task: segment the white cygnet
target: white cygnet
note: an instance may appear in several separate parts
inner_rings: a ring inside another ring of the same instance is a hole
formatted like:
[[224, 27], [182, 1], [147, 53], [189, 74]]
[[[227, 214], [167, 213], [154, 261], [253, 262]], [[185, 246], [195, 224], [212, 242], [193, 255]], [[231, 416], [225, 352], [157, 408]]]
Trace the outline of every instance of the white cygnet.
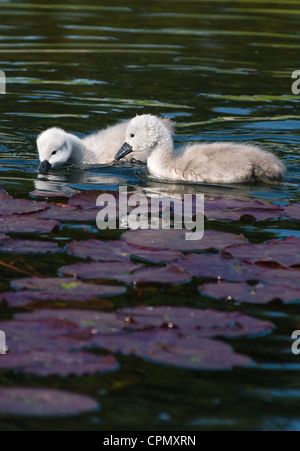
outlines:
[[[113, 162], [116, 153], [126, 138], [126, 131], [130, 121], [126, 121], [107, 128], [96, 133], [81, 139], [76, 136], [56, 127], [48, 129], [38, 136], [37, 141], [40, 163], [38, 170], [39, 173], [44, 174], [48, 172], [51, 168], [63, 165], [73, 165], [77, 167], [94, 164], [108, 164]], [[174, 134], [174, 122], [167, 118], [163, 118], [161, 121], [167, 129], [169, 133]], [[143, 162], [147, 162], [147, 150], [143, 153], [140, 151], [136, 159]], [[133, 154], [129, 159], [136, 158]]]
[[138, 160], [139, 151], [143, 155], [148, 151], [147, 165], [150, 173], [156, 178], [168, 181], [180, 181], [210, 183], [235, 183], [259, 180], [268, 181], [272, 179], [280, 179], [284, 174], [286, 169], [283, 163], [274, 155], [255, 146], [228, 142], [206, 143], [189, 145], [176, 151], [174, 149], [172, 135], [159, 118], [151, 115], [143, 115], [133, 118], [127, 128], [126, 141], [116, 156], [116, 161], [134, 152]]

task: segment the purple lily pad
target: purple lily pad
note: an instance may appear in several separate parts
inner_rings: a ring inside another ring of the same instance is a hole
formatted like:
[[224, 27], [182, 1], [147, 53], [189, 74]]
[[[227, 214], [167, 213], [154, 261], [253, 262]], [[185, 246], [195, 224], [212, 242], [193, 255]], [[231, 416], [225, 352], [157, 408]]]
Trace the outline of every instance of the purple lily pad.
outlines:
[[178, 330], [183, 334], [188, 335], [197, 333], [198, 336], [205, 337], [223, 336], [228, 337], [257, 335], [263, 333], [270, 332], [273, 327], [271, 323], [247, 316], [239, 312], [229, 313], [212, 310], [204, 310], [181, 307], [147, 307], [141, 306], [133, 309], [129, 308], [125, 308], [118, 311], [118, 315], [124, 315], [129, 322], [130, 318], [136, 325], [159, 328], [167, 328], [173, 330]]
[[190, 282], [192, 278], [185, 271], [175, 265], [171, 263], [171, 264], [166, 267], [161, 268], [159, 267], [152, 267], [140, 269], [136, 271], [129, 275], [121, 276], [117, 276], [116, 279], [125, 283], [130, 284], [165, 284], [178, 285]]
[[0, 388], [0, 414], [7, 415], [13, 415], [31, 417], [61, 417], [76, 416], [84, 413], [97, 411], [99, 407], [98, 403], [90, 397], [79, 394], [76, 394], [60, 390], [33, 388], [15, 387], [13, 388]]
[[81, 242], [72, 241], [67, 247], [67, 251], [71, 254], [83, 258], [89, 258], [93, 260], [100, 261], [108, 261], [125, 262], [130, 260], [131, 247], [125, 243], [121, 241], [111, 241], [105, 242], [97, 240], [92, 239]]
[[0, 215], [8, 215], [19, 214], [32, 213], [40, 211], [46, 209], [48, 206], [46, 202], [36, 202], [23, 199], [17, 199], [11, 198], [7, 196], [2, 196], [0, 204]]
[[112, 306], [111, 302], [105, 299], [94, 298], [94, 296], [87, 293], [83, 295], [64, 291], [60, 292], [46, 292], [25, 290], [27, 291], [9, 292], [0, 294], [0, 305], [16, 308], [28, 307], [29, 308], [36, 308], [40, 307], [41, 303], [60, 303], [60, 307], [66, 303], [91, 301], [89, 302], [95, 302], [95, 307], [104, 311], [111, 310]]
[[36, 190], [32, 192], [31, 191], [30, 196], [40, 198], [47, 198], [45, 199], [52, 198], [57, 198], [59, 199], [64, 198], [68, 198], [72, 197], [68, 194], [64, 192], [60, 191], [50, 191]]
[[126, 291], [126, 287], [82, 283], [71, 278], [27, 278], [23, 279], [15, 280], [11, 282], [12, 289], [21, 290], [31, 290], [49, 294], [53, 296], [52, 299], [55, 299], [56, 295], [65, 295], [67, 299], [78, 301], [88, 300], [94, 297], [104, 297], [124, 294]]
[[281, 285], [271, 285], [260, 283], [255, 286], [251, 286], [245, 283], [235, 283], [223, 282], [225, 283], [213, 284], [206, 284], [202, 286], [201, 291], [202, 294], [213, 298], [229, 301], [234, 301], [243, 303], [260, 304], [264, 304], [277, 301], [284, 303], [288, 303], [300, 301], [300, 290]]
[[132, 263], [128, 262], [115, 262], [111, 263], [107, 262], [108, 263], [80, 263], [63, 267], [58, 270], [59, 274], [77, 277], [81, 279], [108, 280], [113, 280], [123, 276], [127, 276], [135, 270], [141, 268], [141, 265], [136, 265]]
[[139, 261], [161, 264], [162, 263], [167, 263], [183, 257], [181, 252], [169, 250], [160, 251], [162, 250], [149, 250], [131, 246], [122, 241], [101, 241], [92, 239], [80, 242], [73, 241], [68, 245], [67, 250], [70, 254], [83, 258], [88, 258], [97, 261], [105, 261], [110, 262], [114, 261], [119, 262], [126, 262], [130, 261], [130, 257]]
[[73, 334], [80, 330], [77, 324], [67, 319], [60, 319], [56, 317], [50, 318], [35, 319], [28, 315], [20, 315], [20, 320], [16, 319], [9, 321], [4, 321], [0, 323], [1, 329], [5, 332], [7, 340], [7, 345], [9, 352], [27, 353], [34, 351], [63, 351], [73, 349], [74, 345], [67, 342], [60, 342], [56, 339], [68, 334]]
[[183, 258], [183, 254], [178, 251], [166, 250], [160, 251], [162, 250], [155, 250], [139, 249], [132, 246], [131, 249], [131, 257], [136, 260], [149, 263], [158, 264], [167, 263]]
[[[25, 313], [16, 315], [16, 319], [21, 323], [21, 320], [25, 322], [44, 321], [48, 324], [49, 321], [58, 321], [60, 325], [64, 322], [70, 323], [75, 325], [74, 329], [68, 331], [68, 335], [82, 331], [85, 331], [90, 328], [92, 329], [93, 335], [116, 335], [125, 334], [129, 331], [134, 330], [139, 330], [149, 328], [149, 326], [136, 324], [127, 317], [127, 315], [119, 315], [115, 313], [111, 313], [85, 310], [60, 309], [62, 310], [39, 310], [29, 313]], [[61, 333], [61, 336], [67, 334]], [[80, 331], [76, 329], [80, 327]]]
[[218, 254], [188, 254], [180, 261], [176, 262], [176, 265], [183, 270], [194, 277], [201, 278], [211, 278], [221, 280], [221, 279], [235, 281], [244, 281], [256, 279], [256, 275], [259, 271], [259, 268], [254, 269], [252, 265], [245, 265], [240, 261], [236, 259], [227, 259], [223, 258]]
[[270, 242], [262, 244], [247, 244], [239, 246], [235, 246], [229, 247], [223, 251], [223, 256], [231, 256], [239, 259], [246, 263], [252, 263], [266, 265], [289, 267], [300, 267], [300, 239], [295, 237], [290, 237], [284, 240], [271, 240]]
[[32, 351], [28, 353], [8, 353], [5, 357], [0, 359], [0, 370], [9, 369], [13, 369], [21, 372], [38, 376], [59, 376], [63, 377], [70, 376], [78, 376], [98, 374], [103, 374], [115, 371], [119, 369], [119, 365], [115, 357], [110, 355], [104, 356], [98, 356], [85, 352], [68, 353], [54, 350], [54, 352], [44, 351]]
[[299, 269], [271, 269], [267, 267], [257, 266], [258, 265], [253, 265], [254, 274], [257, 276], [253, 278], [271, 285], [285, 285], [292, 288], [296, 288], [300, 290], [300, 273]]
[[3, 215], [5, 216], [0, 216], [0, 232], [8, 233], [13, 234], [26, 234], [24, 233], [33, 234], [37, 234], [50, 233], [56, 228], [60, 226], [59, 222], [52, 220], [48, 220], [28, 215], [11, 215], [7, 216]]
[[6, 239], [0, 242], [0, 252], [8, 253], [23, 254], [52, 254], [56, 253], [60, 251], [60, 249], [56, 243], [48, 241], [39, 241], [15, 239], [9, 238], [11, 239]]
[[294, 218], [292, 219], [300, 220], [300, 203], [293, 203], [295, 204], [291, 204], [285, 207], [285, 211], [289, 217]]
[[213, 200], [207, 200], [205, 204], [205, 215], [208, 219], [221, 220], [239, 220], [245, 215], [254, 217], [255, 219], [260, 220], [277, 219], [284, 215], [284, 208], [278, 205], [265, 204], [259, 201], [255, 200], [248, 202], [232, 199], [217, 198]]
[[169, 230], [140, 230], [125, 232], [122, 236], [126, 243], [133, 245], [151, 249], [169, 249], [186, 252], [192, 252], [203, 251], [209, 249], [222, 249], [228, 246], [236, 244], [241, 244], [246, 242], [245, 237], [229, 233], [209, 230], [205, 232], [203, 239], [191, 241], [185, 239], [187, 231], [185, 230], [177, 230], [173, 229]]
[[79, 221], [82, 222], [86, 221], [89, 222], [95, 222], [100, 209], [91, 209], [87, 210], [79, 209], [75, 209], [67, 205], [63, 206], [51, 204], [48, 209], [41, 212], [35, 216], [46, 219], [56, 219], [60, 221], [71, 222]]
[[116, 191], [112, 191], [104, 190], [106, 191], [92, 190], [76, 193], [69, 199], [69, 205], [73, 206], [78, 208], [78, 207], [86, 209], [94, 209], [96, 206], [97, 200], [100, 195], [105, 194], [110, 194], [114, 196], [116, 198], [118, 198], [119, 193]]
[[251, 366], [252, 362], [250, 358], [239, 354], [235, 354], [229, 345], [221, 342], [204, 338], [188, 337], [181, 337], [177, 334], [166, 331], [157, 332], [151, 331], [149, 332], [133, 333], [125, 337], [121, 340], [117, 337], [99, 337], [98, 342], [99, 346], [121, 354], [138, 356], [152, 362], [182, 368], [197, 370], [229, 370], [235, 367]]

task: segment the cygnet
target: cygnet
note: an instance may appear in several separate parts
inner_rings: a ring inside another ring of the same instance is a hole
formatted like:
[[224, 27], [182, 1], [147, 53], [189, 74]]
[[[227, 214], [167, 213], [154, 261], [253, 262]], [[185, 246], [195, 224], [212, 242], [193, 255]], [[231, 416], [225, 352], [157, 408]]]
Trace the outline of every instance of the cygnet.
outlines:
[[175, 151], [171, 134], [159, 118], [152, 115], [140, 115], [131, 120], [126, 133], [126, 141], [120, 149], [115, 158], [119, 160], [134, 152], [138, 160], [138, 154], [144, 155], [148, 152], [147, 164], [149, 171], [154, 177], [167, 181], [179, 181], [209, 183], [236, 183], [254, 181], [258, 179], [266, 182], [283, 177], [286, 169], [283, 163], [274, 155], [255, 146], [228, 142], [193, 144]]
[[[39, 154], [40, 164], [38, 168], [38, 173], [45, 174], [51, 169], [63, 165], [71, 165], [78, 167], [95, 164], [108, 164], [113, 162], [116, 153], [126, 138], [126, 131], [130, 121], [126, 121], [107, 128], [96, 133], [81, 139], [74, 135], [66, 132], [60, 128], [55, 127], [48, 129], [39, 135], [37, 139], [37, 145]], [[174, 134], [174, 122], [167, 118], [163, 118], [161, 121], [167, 129], [169, 133]], [[144, 153], [140, 152], [137, 159], [142, 162], [146, 162], [147, 158], [146, 150]], [[133, 154], [130, 158], [136, 158]]]

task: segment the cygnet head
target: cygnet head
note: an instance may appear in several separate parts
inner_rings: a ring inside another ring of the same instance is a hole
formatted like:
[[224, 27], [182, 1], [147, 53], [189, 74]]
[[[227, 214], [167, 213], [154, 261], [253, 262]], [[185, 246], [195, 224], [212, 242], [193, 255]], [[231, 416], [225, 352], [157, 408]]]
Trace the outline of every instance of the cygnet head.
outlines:
[[137, 155], [137, 159], [143, 159], [138, 157], [141, 155], [149, 155], [154, 148], [164, 139], [171, 139], [171, 135], [168, 129], [164, 125], [160, 119], [152, 115], [140, 115], [131, 120], [128, 126], [126, 134], [126, 141], [116, 155], [114, 160], [120, 160], [133, 152]]
[[72, 136], [63, 130], [59, 128], [52, 128], [43, 132], [37, 139], [37, 144], [40, 160], [40, 164], [38, 168], [38, 172], [42, 174], [46, 174], [52, 167], [56, 167], [64, 164], [68, 162], [71, 158], [73, 149]]

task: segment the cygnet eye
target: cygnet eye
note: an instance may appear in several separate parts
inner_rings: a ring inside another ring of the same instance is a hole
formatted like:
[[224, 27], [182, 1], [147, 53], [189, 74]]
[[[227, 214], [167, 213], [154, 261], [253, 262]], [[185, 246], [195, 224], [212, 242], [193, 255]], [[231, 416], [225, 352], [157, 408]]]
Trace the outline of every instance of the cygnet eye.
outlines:
[[131, 135], [131, 138], [133, 138], [135, 137], [135, 134], [131, 133], [130, 137]]
[[57, 151], [53, 151], [51, 155], [52, 155], [52, 156], [57, 154]]

